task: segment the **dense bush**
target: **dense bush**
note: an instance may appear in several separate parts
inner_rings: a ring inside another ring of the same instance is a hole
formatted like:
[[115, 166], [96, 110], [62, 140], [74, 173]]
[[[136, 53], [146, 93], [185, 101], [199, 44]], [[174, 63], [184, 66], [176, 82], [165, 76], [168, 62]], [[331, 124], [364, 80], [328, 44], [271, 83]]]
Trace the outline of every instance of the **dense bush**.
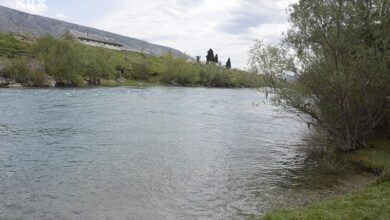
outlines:
[[200, 64], [187, 61], [184, 57], [175, 57], [168, 53], [164, 58], [164, 68], [160, 78], [163, 83], [178, 85], [198, 85], [214, 87], [259, 87], [263, 85], [263, 79], [260, 75], [243, 71], [227, 69], [219, 66], [213, 63], [205, 64]]
[[280, 103], [306, 114], [310, 115], [313, 119], [310, 123], [316, 125], [317, 128], [327, 131], [341, 149], [346, 150], [355, 150], [366, 145], [367, 138], [374, 133], [374, 129], [386, 123], [385, 111], [389, 108], [390, 86], [390, 9], [388, 2], [384, 1], [340, 1], [328, 0], [324, 1], [302, 0], [292, 6], [290, 19], [292, 26], [287, 35], [286, 42], [296, 51], [299, 58], [302, 70], [298, 80], [277, 91]]
[[[2, 75], [5, 78], [14, 78], [18, 81], [25, 81], [38, 86], [46, 83], [49, 76], [56, 81], [58, 86], [80, 86], [86, 83], [95, 85], [104, 80], [123, 82], [132, 80], [182, 86], [195, 86], [199, 85], [203, 86], [222, 87], [255, 87], [262, 86], [263, 81], [261, 76], [243, 71], [223, 68], [214, 63], [206, 64], [196, 63], [184, 57], [177, 57], [169, 53], [162, 57], [153, 56], [141, 53], [118, 51], [100, 48], [84, 45], [71, 38], [61, 39], [55, 38], [51, 36], [44, 36], [30, 43], [31, 45], [30, 56], [24, 57], [7, 58], [7, 65], [3, 68]], [[34, 62], [34, 66], [29, 64]]]
[[83, 80], [82, 71], [82, 55], [76, 50], [75, 45], [71, 42], [67, 40], [56, 39], [56, 38], [49, 36], [44, 36], [46, 37], [39, 38], [33, 49], [34, 54], [43, 62], [44, 68], [46, 73], [51, 76], [58, 81], [60, 85], [81, 85]]
[[187, 63], [186, 59], [182, 57], [175, 57], [170, 53], [168, 53], [164, 58], [164, 67], [160, 79], [163, 83], [178, 85], [192, 85], [197, 84], [199, 76], [193, 63]]
[[92, 84], [98, 84], [101, 78], [110, 79], [115, 75], [116, 71], [115, 69], [116, 63], [109, 52], [105, 49], [86, 46], [72, 41], [71, 40], [59, 39], [49, 36], [41, 37], [34, 46], [33, 52], [43, 63], [46, 73], [63, 85], [82, 85], [86, 79], [88, 81]]
[[27, 64], [28, 61], [25, 59], [13, 59], [15, 60], [10, 60], [2, 64], [4, 65], [0, 73], [1, 77], [6, 78], [18, 83], [24, 83], [30, 80], [31, 79], [33, 74], [31, 70]]

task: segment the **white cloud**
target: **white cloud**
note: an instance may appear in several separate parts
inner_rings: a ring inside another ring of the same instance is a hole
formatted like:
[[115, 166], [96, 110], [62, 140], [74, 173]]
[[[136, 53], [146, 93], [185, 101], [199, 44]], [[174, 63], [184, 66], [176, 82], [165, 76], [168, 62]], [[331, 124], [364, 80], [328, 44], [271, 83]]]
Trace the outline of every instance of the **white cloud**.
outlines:
[[193, 56], [200, 55], [204, 58], [208, 49], [213, 48], [215, 52], [219, 54], [221, 60], [225, 62], [228, 57], [232, 58], [233, 66], [243, 68], [247, 62], [247, 52], [255, 39], [263, 39], [270, 42], [275, 42], [279, 40], [283, 31], [288, 28], [286, 9], [294, 0], [188, 0], [150, 0], [146, 3], [138, 0], [114, 0], [113, 4], [117, 4], [117, 8], [109, 12], [100, 19], [92, 24], [94, 27], [103, 29], [132, 37], [143, 39], [151, 42], [173, 47], [186, 52]]
[[47, 11], [47, 7], [46, 0], [0, 0], [0, 4], [11, 8], [29, 13], [35, 14], [42, 15]]

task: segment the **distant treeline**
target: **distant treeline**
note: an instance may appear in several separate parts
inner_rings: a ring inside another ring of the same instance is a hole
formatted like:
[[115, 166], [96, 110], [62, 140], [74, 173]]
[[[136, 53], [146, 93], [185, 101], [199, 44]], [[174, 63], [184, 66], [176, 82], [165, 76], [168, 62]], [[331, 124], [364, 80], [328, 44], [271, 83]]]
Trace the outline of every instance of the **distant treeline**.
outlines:
[[204, 64], [197, 63], [187, 59], [187, 57], [180, 57], [174, 56], [170, 53], [160, 57], [139, 53], [124, 51], [118, 51], [84, 45], [72, 39], [59, 39], [48, 35], [37, 39], [0, 33], [0, 77], [8, 82], [19, 83], [28, 86], [46, 86], [53, 83], [57, 86], [68, 86], [101, 85], [108, 81], [113, 85], [124, 84], [128, 81], [136, 81], [148, 83], [184, 86], [236, 87], [259, 87], [264, 85], [263, 77], [257, 74], [234, 69], [223, 68], [214, 63]]

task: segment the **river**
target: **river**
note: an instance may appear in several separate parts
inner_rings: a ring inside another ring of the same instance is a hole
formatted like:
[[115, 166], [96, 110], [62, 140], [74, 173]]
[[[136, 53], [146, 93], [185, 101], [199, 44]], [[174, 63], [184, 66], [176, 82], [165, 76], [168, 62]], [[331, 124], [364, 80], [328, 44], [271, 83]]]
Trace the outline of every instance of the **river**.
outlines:
[[0, 219], [245, 219], [250, 216], [263, 214], [279, 203], [283, 196], [292, 186], [291, 175], [304, 166], [304, 155], [295, 146], [300, 144], [307, 126], [294, 115], [274, 106], [262, 93], [248, 89], [228, 89], [153, 87], [142, 88], [132, 87], [113, 88], [67, 89], [0, 89]]

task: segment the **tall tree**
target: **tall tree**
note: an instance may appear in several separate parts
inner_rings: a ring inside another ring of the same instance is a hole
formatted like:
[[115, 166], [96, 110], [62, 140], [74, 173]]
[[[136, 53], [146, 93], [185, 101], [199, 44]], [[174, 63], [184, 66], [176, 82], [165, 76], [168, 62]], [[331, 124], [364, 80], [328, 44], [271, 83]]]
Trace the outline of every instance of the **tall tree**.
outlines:
[[207, 63], [214, 62], [214, 53], [212, 49], [209, 49], [209, 50], [206, 57], [207, 61]]
[[281, 103], [311, 116], [316, 127], [326, 131], [330, 134], [343, 150], [354, 150], [360, 147], [366, 146], [365, 140], [383, 121], [385, 113], [390, 108], [387, 98], [390, 94], [390, 26], [390, 1], [376, 0], [357, 1], [335, 0], [301, 0], [292, 6], [290, 18], [292, 28], [288, 32], [286, 42], [295, 49], [300, 60], [302, 70], [297, 82], [286, 88], [278, 91]]
[[196, 61], [199, 65], [200, 62], [201, 56], [196, 56]]
[[214, 58], [214, 62], [216, 63], [220, 63], [219, 62], [218, 54], [216, 54]]
[[226, 68], [228, 69], [231, 69], [231, 60], [229, 57], [226, 64]]

